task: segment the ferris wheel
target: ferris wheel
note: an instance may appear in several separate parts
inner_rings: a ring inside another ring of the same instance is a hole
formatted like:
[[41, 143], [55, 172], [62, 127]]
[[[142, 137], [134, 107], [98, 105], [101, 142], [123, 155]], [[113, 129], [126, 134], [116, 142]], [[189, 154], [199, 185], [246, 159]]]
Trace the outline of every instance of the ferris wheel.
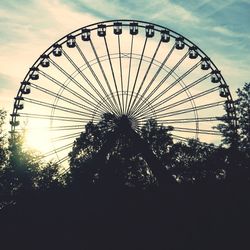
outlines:
[[118, 117], [125, 115], [134, 122], [134, 130], [139, 129], [148, 119], [153, 118], [160, 125], [173, 127], [172, 135], [174, 140], [184, 141], [193, 138], [206, 142], [218, 143], [222, 134], [213, 128], [220, 122], [218, 118], [226, 114], [234, 125], [236, 121], [235, 108], [228, 86], [219, 70], [210, 58], [197, 46], [188, 39], [174, 31], [165, 27], [147, 22], [132, 20], [112, 20], [93, 24], [78, 29], [63, 37], [49, 47], [33, 64], [21, 83], [14, 101], [14, 105], [10, 123], [12, 135], [25, 128], [28, 137], [42, 153], [45, 159], [52, 159], [61, 164], [67, 164], [68, 154], [72, 148], [74, 140], [84, 131], [86, 124], [90, 121], [97, 123], [104, 113], [110, 113]]

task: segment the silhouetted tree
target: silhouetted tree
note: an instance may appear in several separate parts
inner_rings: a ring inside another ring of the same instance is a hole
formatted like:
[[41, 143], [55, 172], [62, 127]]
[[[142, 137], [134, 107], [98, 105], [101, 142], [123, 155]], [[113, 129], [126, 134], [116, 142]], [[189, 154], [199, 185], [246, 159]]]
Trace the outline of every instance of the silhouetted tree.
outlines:
[[199, 183], [209, 182], [214, 181], [217, 179], [222, 179], [222, 174], [224, 171], [226, 164], [226, 156], [223, 152], [222, 148], [217, 148], [212, 144], [203, 143], [198, 140], [193, 139], [189, 139], [186, 143], [182, 142], [175, 143], [170, 149], [168, 156], [168, 165], [171, 171], [175, 176], [178, 182]]
[[1, 169], [6, 163], [7, 157], [6, 140], [6, 136], [3, 130], [3, 127], [6, 115], [6, 112], [2, 110], [0, 110], [0, 163]]
[[235, 102], [237, 114], [238, 122], [239, 145], [240, 152], [244, 152], [248, 159], [249, 157], [250, 159], [250, 81], [249, 83], [245, 83], [242, 89], [238, 89], [236, 93], [237, 93], [238, 97], [236, 101]]
[[[82, 179], [87, 178], [86, 182], [101, 182], [106, 179], [110, 183], [116, 180], [122, 185], [146, 187], [156, 182], [155, 177], [152, 172], [150, 164], [138, 147], [138, 136], [149, 145], [152, 152], [162, 163], [164, 158], [173, 142], [169, 133], [172, 129], [171, 127], [165, 128], [162, 126], [158, 126], [157, 122], [153, 120], [149, 120], [138, 132], [135, 137], [128, 131], [132, 131], [130, 121], [124, 117], [118, 118], [108, 113], [103, 115], [101, 120], [98, 124], [88, 123], [86, 126], [85, 132], [81, 133], [80, 137], [75, 140], [72, 152], [69, 154], [72, 178], [77, 179], [80, 174]], [[109, 140], [110, 144], [106, 145]]]
[[36, 191], [55, 190], [63, 186], [63, 180], [59, 173], [60, 165], [51, 162], [47, 163], [42, 161], [39, 153], [30, 149], [24, 149], [23, 143], [24, 137], [22, 133], [15, 133], [10, 136], [8, 141], [7, 136], [3, 131], [3, 127], [5, 120], [6, 112], [1, 110], [0, 113], [0, 194], [1, 204], [5, 204], [14, 200], [20, 195], [26, 195]]
[[142, 127], [140, 130], [140, 134], [144, 140], [146, 140], [151, 147], [153, 152], [162, 163], [164, 165], [168, 164], [167, 163], [167, 155], [169, 152], [173, 144], [173, 139], [170, 132], [173, 130], [173, 126], [169, 126], [165, 127], [161, 125], [158, 125], [156, 120], [152, 119], [149, 119]]
[[8, 181], [13, 181], [16, 190], [20, 191], [25, 193], [37, 190], [53, 190], [63, 186], [63, 180], [59, 173], [60, 166], [58, 164], [51, 162], [47, 163], [41, 160], [41, 156], [39, 152], [29, 149], [24, 149], [23, 142], [24, 136], [19, 133], [10, 138], [9, 143], [9, 154], [8, 167], [12, 174], [12, 178]]
[[245, 83], [242, 89], [238, 89], [236, 92], [238, 97], [235, 101], [236, 114], [237, 122], [237, 131], [230, 118], [225, 115], [223, 118], [224, 122], [218, 125], [217, 127], [223, 135], [223, 145], [228, 147], [228, 151], [227, 154], [229, 159], [229, 163], [230, 167], [228, 173], [228, 180], [240, 182], [246, 180], [250, 181], [250, 168], [248, 167], [249, 163], [250, 155], [250, 83]]
[[61, 166], [56, 163], [52, 162], [47, 162], [49, 163], [40, 163], [39, 169], [36, 176], [35, 175], [34, 181], [35, 189], [41, 191], [55, 191], [61, 189], [65, 186], [65, 181], [64, 176], [60, 174], [60, 170]]
[[9, 142], [9, 165], [8, 167], [13, 174], [12, 180], [16, 190], [25, 192], [29, 192], [35, 188], [35, 179], [38, 174], [39, 169], [40, 165], [39, 158], [38, 154], [29, 150], [25, 150], [23, 147], [23, 142], [24, 138], [21, 133], [16, 133], [10, 137]]
[[5, 201], [9, 198], [10, 194], [10, 185], [7, 180], [6, 177], [8, 174], [7, 170], [8, 160], [8, 152], [7, 148], [6, 135], [3, 130], [4, 120], [5, 122], [6, 113], [4, 110], [0, 110], [0, 209], [2, 205], [3, 206]]

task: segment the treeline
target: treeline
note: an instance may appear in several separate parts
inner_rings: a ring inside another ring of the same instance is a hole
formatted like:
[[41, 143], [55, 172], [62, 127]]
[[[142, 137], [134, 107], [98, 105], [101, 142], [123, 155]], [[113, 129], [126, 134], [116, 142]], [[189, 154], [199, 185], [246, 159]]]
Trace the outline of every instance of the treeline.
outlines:
[[[0, 114], [0, 189], [2, 203], [9, 201], [20, 193], [26, 193], [34, 191], [40, 191], [64, 189], [71, 185], [76, 185], [77, 183], [86, 184], [114, 183], [131, 187], [145, 188], [157, 186], [159, 184], [151, 165], [158, 164], [178, 183], [241, 183], [250, 181], [250, 168], [249, 164], [250, 152], [250, 116], [249, 112], [250, 88], [250, 83], [246, 83], [243, 88], [237, 91], [238, 98], [235, 102], [237, 115], [238, 131], [237, 135], [231, 121], [225, 117], [217, 128], [223, 135], [223, 141], [220, 146], [204, 143], [193, 139], [183, 142], [174, 143], [171, 134], [173, 127], [162, 127], [153, 119], [149, 120], [137, 133], [141, 139], [149, 146], [152, 153], [151, 158], [156, 158], [154, 163], [150, 162], [149, 151], [143, 153], [142, 144], [138, 145], [138, 138], [129, 133], [129, 121], [119, 119], [110, 114], [104, 114], [102, 119], [98, 124], [88, 123], [84, 132], [75, 140], [73, 148], [70, 154], [70, 172], [64, 175], [60, 174], [60, 166], [52, 162], [47, 163], [43, 162], [39, 154], [30, 150], [25, 150], [23, 146], [23, 134], [17, 134], [14, 139], [8, 136], [2, 129], [6, 114], [2, 110]], [[117, 131], [118, 126], [121, 131]]]

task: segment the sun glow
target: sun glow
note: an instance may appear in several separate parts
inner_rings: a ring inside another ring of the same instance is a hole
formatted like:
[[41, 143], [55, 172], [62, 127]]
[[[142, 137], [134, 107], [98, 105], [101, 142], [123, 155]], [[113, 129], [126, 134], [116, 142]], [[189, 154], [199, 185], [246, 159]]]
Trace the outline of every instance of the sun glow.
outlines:
[[39, 129], [37, 130], [27, 130], [25, 134], [25, 146], [28, 148], [34, 149], [38, 151], [42, 154], [44, 154], [50, 151], [51, 145], [52, 147], [51, 143], [48, 130], [44, 129]]
[[44, 121], [39, 120], [30, 122], [32, 121], [27, 122], [27, 125], [24, 130], [24, 143], [25, 147], [36, 150], [42, 154], [44, 154], [50, 151], [52, 146], [52, 143], [50, 137], [50, 131], [45, 121]]

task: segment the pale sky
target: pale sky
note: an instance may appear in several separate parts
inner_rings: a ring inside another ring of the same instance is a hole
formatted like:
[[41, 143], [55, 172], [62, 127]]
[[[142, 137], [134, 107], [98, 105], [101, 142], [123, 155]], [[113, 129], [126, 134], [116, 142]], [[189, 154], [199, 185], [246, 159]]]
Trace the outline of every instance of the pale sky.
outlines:
[[199, 46], [214, 62], [221, 71], [230, 88], [232, 93], [246, 82], [250, 81], [249, 65], [250, 57], [249, 49], [250, 39], [250, 0], [239, 1], [235, 0], [226, 0], [222, 1], [216, 0], [193, 0], [185, 1], [157, 0], [153, 1], [141, 0], [136, 1], [128, 0], [104, 0], [100, 1], [88, 0], [0, 0], [0, 53], [1, 57], [0, 64], [0, 106], [9, 112], [12, 108], [14, 98], [21, 82], [33, 63], [50, 45], [63, 36], [80, 27], [99, 21], [114, 19], [136, 19], [151, 22], [165, 26], [183, 35]]

